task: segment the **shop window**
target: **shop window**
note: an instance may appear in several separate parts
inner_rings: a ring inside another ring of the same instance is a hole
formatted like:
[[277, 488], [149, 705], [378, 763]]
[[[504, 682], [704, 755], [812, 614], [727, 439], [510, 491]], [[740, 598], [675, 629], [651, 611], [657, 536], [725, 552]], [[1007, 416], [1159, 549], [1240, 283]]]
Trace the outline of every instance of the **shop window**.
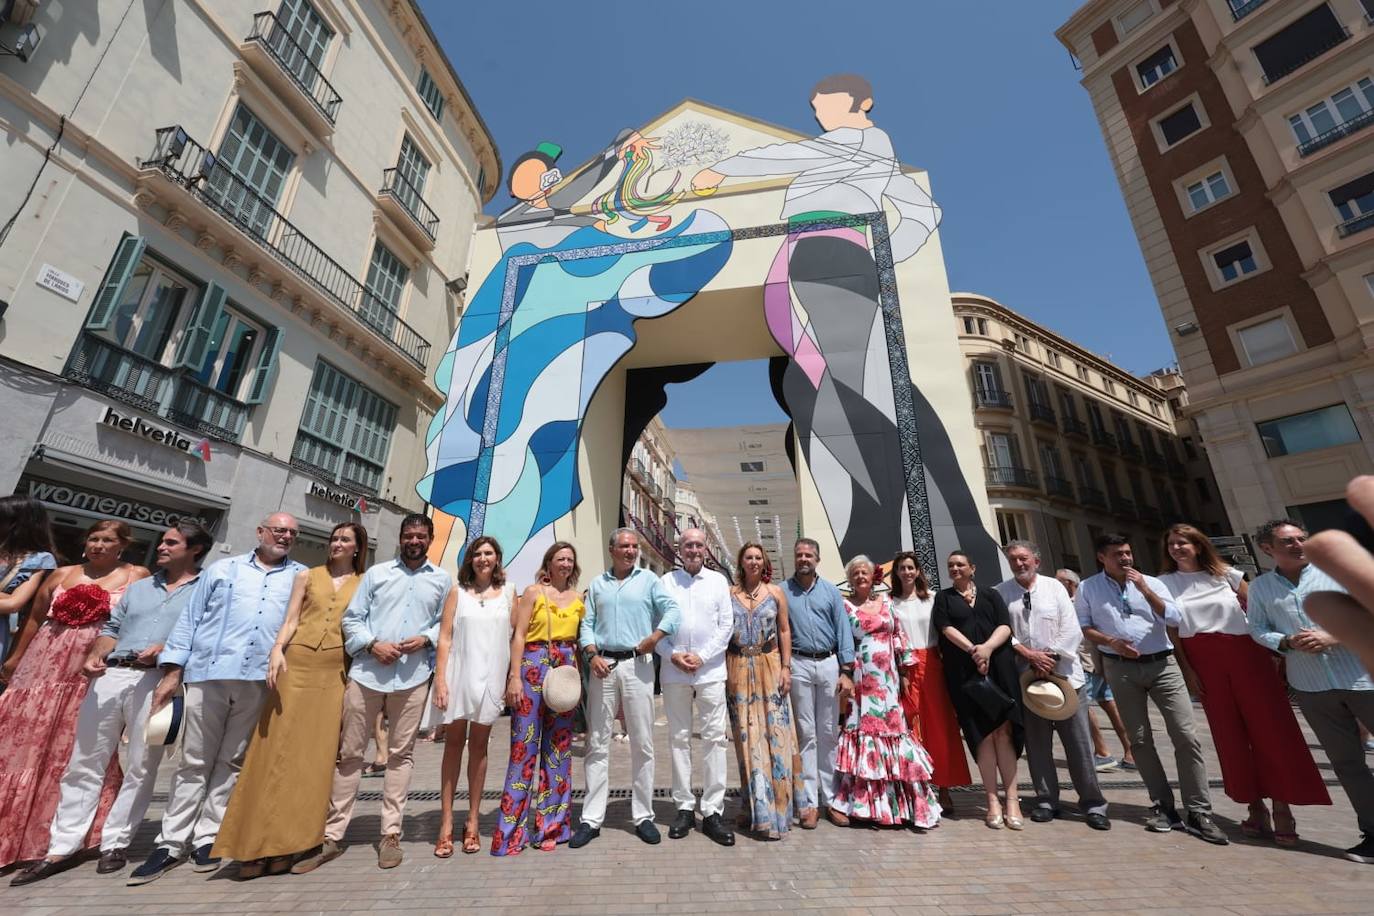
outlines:
[[1258, 424], [1258, 430], [1267, 455], [1272, 458], [1342, 445], [1359, 441], [1359, 436], [1348, 407], [1342, 403], [1306, 412], [1273, 419]]
[[379, 491], [397, 414], [396, 406], [322, 360], [317, 362], [302, 416], [292, 456], [293, 463], [341, 484], [375, 494]]

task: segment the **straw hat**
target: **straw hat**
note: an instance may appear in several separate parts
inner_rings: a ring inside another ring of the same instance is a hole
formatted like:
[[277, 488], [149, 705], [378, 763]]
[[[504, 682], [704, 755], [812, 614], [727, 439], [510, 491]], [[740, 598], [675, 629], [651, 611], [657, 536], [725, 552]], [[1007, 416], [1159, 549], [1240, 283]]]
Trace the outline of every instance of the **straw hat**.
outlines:
[[581, 680], [577, 668], [572, 665], [562, 665], [547, 670], [542, 685], [543, 698], [546, 705], [557, 713], [565, 713], [576, 707], [581, 702]]
[[169, 702], [156, 712], [150, 715], [145, 726], [144, 742], [150, 746], [170, 746], [176, 743], [181, 734], [184, 718], [184, 697], [180, 694], [175, 694]]
[[1023, 704], [1026, 710], [1044, 719], [1055, 721], [1067, 720], [1076, 714], [1079, 705], [1077, 693], [1066, 678], [1057, 674], [1044, 675], [1032, 670], [1026, 670], [1020, 677]]

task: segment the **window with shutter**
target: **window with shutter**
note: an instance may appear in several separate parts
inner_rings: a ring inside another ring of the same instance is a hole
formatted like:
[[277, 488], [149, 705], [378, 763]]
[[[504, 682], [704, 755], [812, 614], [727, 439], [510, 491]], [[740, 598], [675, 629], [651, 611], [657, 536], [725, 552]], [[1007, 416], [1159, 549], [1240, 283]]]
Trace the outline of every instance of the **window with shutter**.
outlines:
[[281, 27], [272, 33], [272, 44], [284, 66], [298, 79], [308, 92], [313, 91], [326, 50], [334, 34], [308, 0], [283, 0], [276, 14]]
[[321, 360], [316, 366], [293, 452], [293, 459], [302, 462], [332, 480], [373, 493], [379, 490], [397, 414], [396, 406]]
[[212, 282], [207, 285], [189, 317], [173, 362], [174, 368], [187, 367], [200, 368], [204, 362], [213, 336], [221, 320], [227, 294], [223, 287]]
[[126, 287], [139, 263], [146, 246], [145, 239], [125, 233], [117, 248], [115, 255], [95, 297], [85, 325], [88, 330], [103, 330], [109, 327], [116, 307], [123, 296]]
[[[207, 189], [247, 231], [265, 239], [271, 226], [271, 219], [294, 160], [294, 155], [244, 104], [239, 104], [220, 147], [215, 166], [210, 173]], [[228, 173], [238, 178], [238, 183], [229, 179]]]

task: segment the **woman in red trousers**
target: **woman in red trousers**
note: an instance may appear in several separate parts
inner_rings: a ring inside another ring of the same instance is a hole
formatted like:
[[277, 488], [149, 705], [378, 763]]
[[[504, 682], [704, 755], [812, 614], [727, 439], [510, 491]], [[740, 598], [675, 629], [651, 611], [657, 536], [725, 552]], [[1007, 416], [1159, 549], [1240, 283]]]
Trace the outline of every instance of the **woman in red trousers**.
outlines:
[[916, 555], [908, 550], [893, 557], [890, 574], [892, 609], [917, 660], [916, 675], [908, 679], [901, 701], [908, 726], [929, 754], [933, 765], [933, 782], [938, 789], [939, 804], [949, 817], [954, 813], [949, 787], [969, 785], [971, 778], [957, 720], [949, 695], [937, 646], [938, 638], [931, 625], [931, 613], [934, 597]]
[[[1240, 828], [1247, 837], [1272, 839], [1280, 846], [1297, 846], [1298, 834], [1291, 805], [1332, 804], [1293, 712], [1273, 655], [1249, 637], [1245, 616], [1246, 584], [1240, 571], [1223, 563], [1206, 535], [1192, 525], [1175, 524], [1165, 533], [1165, 573], [1159, 577], [1169, 590], [1182, 618], [1176, 642], [1180, 664], [1191, 692], [1202, 701], [1221, 767], [1225, 792], [1234, 801], [1249, 805], [1249, 815]], [[1272, 799], [1273, 819], [1265, 805], [1264, 799]]]

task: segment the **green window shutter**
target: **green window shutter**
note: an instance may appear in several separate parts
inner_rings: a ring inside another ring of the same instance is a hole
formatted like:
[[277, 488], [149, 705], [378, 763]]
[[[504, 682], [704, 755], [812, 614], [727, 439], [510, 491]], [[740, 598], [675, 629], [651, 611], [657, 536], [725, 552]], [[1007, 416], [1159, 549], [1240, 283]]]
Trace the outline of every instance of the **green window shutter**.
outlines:
[[199, 369], [204, 361], [216, 324], [220, 319], [227, 296], [226, 289], [211, 281], [207, 286], [189, 317], [173, 361], [173, 368], [188, 367], [194, 370]]
[[259, 354], [258, 362], [254, 369], [246, 403], [251, 404], [258, 404], [263, 402], [266, 390], [275, 372], [282, 336], [279, 328], [269, 328]]
[[106, 330], [110, 325], [113, 315], [126, 286], [146, 247], [146, 241], [140, 237], [125, 233], [117, 247], [115, 255], [95, 297], [85, 326], [89, 330]]

